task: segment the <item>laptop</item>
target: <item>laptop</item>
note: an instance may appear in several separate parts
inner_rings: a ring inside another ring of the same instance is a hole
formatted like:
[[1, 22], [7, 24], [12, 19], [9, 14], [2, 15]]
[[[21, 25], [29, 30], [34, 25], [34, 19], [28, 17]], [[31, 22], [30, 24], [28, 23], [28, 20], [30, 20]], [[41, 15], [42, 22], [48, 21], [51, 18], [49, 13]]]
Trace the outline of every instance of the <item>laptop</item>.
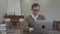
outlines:
[[51, 31], [53, 28], [53, 21], [45, 20], [36, 20], [35, 23], [34, 28], [34, 32], [31, 33], [34, 34], [42, 34], [46, 31]]

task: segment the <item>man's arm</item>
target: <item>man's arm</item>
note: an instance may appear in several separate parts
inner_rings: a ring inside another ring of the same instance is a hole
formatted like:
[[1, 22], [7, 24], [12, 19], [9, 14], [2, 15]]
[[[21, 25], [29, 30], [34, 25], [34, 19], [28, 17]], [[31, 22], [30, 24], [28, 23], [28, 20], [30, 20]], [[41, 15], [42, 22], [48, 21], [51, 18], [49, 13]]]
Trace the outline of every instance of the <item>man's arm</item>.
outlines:
[[29, 31], [30, 32], [34, 30], [34, 28], [29, 26], [30, 24], [29, 19], [27, 18], [25, 18], [24, 22], [25, 20], [25, 31]]
[[25, 25], [24, 29], [25, 31], [29, 31], [28, 23], [29, 23], [27, 16], [24, 20], [24, 27]]

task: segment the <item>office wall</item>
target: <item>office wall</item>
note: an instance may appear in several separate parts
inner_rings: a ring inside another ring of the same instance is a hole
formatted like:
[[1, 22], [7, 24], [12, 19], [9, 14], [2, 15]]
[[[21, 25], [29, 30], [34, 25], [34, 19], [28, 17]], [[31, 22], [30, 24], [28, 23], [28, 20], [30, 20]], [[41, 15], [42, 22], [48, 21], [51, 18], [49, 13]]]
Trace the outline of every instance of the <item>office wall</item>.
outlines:
[[2, 21], [4, 18], [4, 13], [6, 12], [7, 6], [7, 0], [0, 0], [0, 23], [2, 23]]
[[10, 14], [14, 14], [15, 13], [17, 15], [21, 15], [20, 3], [20, 0], [8, 0], [7, 9], [7, 13]]
[[40, 14], [45, 16], [47, 20], [60, 20], [60, 0], [21, 0], [21, 11], [25, 14], [23, 15], [27, 16], [31, 14], [31, 6], [33, 3], [37, 3], [40, 4]]

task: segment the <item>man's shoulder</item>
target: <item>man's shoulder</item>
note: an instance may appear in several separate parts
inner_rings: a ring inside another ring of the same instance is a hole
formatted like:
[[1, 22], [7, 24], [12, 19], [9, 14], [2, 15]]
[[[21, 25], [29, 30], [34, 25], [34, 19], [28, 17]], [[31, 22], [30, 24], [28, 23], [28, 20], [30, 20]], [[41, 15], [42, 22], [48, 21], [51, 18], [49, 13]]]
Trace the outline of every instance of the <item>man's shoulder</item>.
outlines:
[[25, 17], [27, 18], [31, 18], [33, 16], [30, 15], [28, 16]]
[[40, 18], [42, 20], [46, 20], [45, 17], [46, 16], [40, 15], [37, 17]]
[[39, 17], [44, 17], [44, 15], [39, 15]]
[[[44, 15], [40, 15], [40, 14], [37, 16], [42, 17], [46, 17]], [[25, 18], [31, 18], [33, 16], [30, 15]]]

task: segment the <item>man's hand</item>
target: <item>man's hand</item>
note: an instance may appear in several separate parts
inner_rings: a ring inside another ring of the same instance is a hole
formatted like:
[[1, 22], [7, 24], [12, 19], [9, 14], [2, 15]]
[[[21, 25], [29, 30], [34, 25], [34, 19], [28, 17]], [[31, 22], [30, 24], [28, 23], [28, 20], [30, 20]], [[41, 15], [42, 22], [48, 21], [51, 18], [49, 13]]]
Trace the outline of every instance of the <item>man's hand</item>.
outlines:
[[29, 30], [31, 33], [34, 29], [35, 28], [29, 28]]

